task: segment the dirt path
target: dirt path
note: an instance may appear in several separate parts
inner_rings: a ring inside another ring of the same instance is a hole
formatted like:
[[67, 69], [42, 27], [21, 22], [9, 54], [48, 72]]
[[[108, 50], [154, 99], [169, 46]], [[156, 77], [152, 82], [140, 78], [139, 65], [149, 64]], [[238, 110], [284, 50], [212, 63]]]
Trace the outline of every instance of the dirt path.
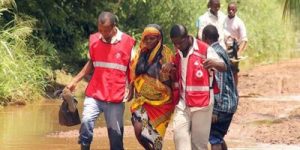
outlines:
[[[300, 58], [288, 61], [281, 62], [274, 64], [260, 66], [250, 70], [241, 72], [239, 85], [240, 99], [238, 110], [234, 117], [232, 125], [226, 138], [228, 142], [228, 146], [232, 148], [250, 147], [250, 149], [256, 149], [253, 147], [270, 147], [270, 144], [275, 144], [280, 147], [281, 144], [288, 145], [292, 145], [292, 147], [282, 147], [277, 149], [300, 149], [300, 85], [299, 81], [300, 67]], [[78, 137], [78, 131], [68, 131], [70, 132], [58, 133], [54, 133], [47, 136], [51, 137]], [[172, 149], [175, 147], [172, 143], [172, 135], [171, 127], [169, 127], [165, 139], [167, 142], [164, 149]], [[130, 125], [125, 128], [125, 141], [129, 139], [134, 139], [133, 129]], [[106, 128], [96, 128], [95, 133], [96, 137], [105, 138], [106, 132]]]
[[238, 110], [235, 116], [227, 138], [229, 139], [247, 139], [247, 140], [261, 143], [280, 144], [291, 144], [300, 145], [300, 85], [299, 81], [300, 67], [300, 59], [289, 60], [291, 61], [280, 62], [275, 64], [262, 66], [240, 73], [240, 80], [239, 89], [241, 97]]
[[240, 92], [240, 97], [267, 96], [290, 95], [300, 95], [300, 85], [299, 81], [300, 77], [299, 75], [300, 71], [300, 59], [295, 59], [288, 61], [284, 61], [277, 63], [269, 65], [263, 65], [247, 71], [242, 72], [239, 74], [240, 78], [240, 83], [238, 87]]

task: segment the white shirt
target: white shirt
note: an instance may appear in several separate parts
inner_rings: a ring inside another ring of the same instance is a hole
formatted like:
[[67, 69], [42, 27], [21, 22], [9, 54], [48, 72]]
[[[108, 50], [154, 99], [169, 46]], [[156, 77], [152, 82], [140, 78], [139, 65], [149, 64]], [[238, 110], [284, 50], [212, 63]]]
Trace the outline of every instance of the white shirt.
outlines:
[[219, 35], [219, 39], [220, 45], [221, 45], [225, 48], [224, 38], [224, 34], [223, 27], [226, 16], [225, 14], [220, 11], [219, 10], [217, 16], [213, 15], [210, 11], [210, 9], [208, 9], [208, 11], [198, 18], [196, 25], [198, 29], [198, 35], [200, 35], [200, 37], [198, 38], [202, 39], [202, 32], [204, 28], [208, 25], [213, 25], [217, 28]]
[[[193, 39], [193, 44], [190, 48], [188, 53], [186, 57], [183, 57], [183, 55], [181, 51], [179, 49], [179, 53], [181, 60], [181, 85], [186, 85], [186, 76], [188, 65], [188, 60], [189, 56], [193, 53], [195, 49], [198, 50], [199, 48], [197, 42], [197, 41], [194, 37]], [[212, 59], [218, 62], [223, 62], [223, 61], [219, 56], [214, 50], [213, 48], [209, 46], [207, 50], [207, 57], [208, 59]], [[185, 86], [181, 86], [184, 88], [181, 90], [179, 104], [178, 102], [177, 107], [183, 110], [186, 108], [185, 99]], [[212, 93], [212, 96], [210, 96], [210, 101], [212, 102], [214, 98]], [[193, 109], [196, 110], [200, 109], [199, 108], [198, 106], [197, 109]]]
[[229, 35], [230, 36], [236, 39], [239, 44], [243, 41], [248, 41], [246, 32], [246, 28], [244, 22], [237, 16], [235, 16], [235, 17], [231, 19], [228, 17], [226, 17], [224, 24], [224, 34], [226, 39]]
[[[117, 28], [116, 27], [117, 32], [112, 38], [110, 42], [110, 44], [114, 44], [120, 41], [121, 41], [122, 35], [123, 33]], [[108, 43], [103, 37], [102, 39], [102, 35], [100, 32], [99, 40], [100, 38], [103, 42]]]

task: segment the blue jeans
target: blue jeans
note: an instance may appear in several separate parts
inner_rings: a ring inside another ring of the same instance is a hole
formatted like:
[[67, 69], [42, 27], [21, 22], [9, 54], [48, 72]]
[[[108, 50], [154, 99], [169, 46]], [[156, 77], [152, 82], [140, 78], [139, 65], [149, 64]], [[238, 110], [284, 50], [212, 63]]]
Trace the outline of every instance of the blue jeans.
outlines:
[[231, 121], [233, 117], [233, 113], [219, 112], [218, 111], [217, 117], [218, 115], [218, 119], [217, 122], [212, 124], [211, 127], [209, 139], [210, 144], [214, 145], [215, 144], [222, 144], [224, 141], [224, 136], [226, 135], [230, 125]]
[[90, 145], [93, 139], [93, 132], [95, 121], [103, 111], [105, 119], [105, 120], [107, 127], [110, 144], [110, 149], [113, 150], [123, 150], [123, 133], [124, 129], [123, 120], [123, 116], [125, 107], [123, 102], [121, 103], [110, 103], [98, 100], [96, 100], [90, 97], [86, 97], [84, 101], [83, 116], [81, 125], [79, 133], [80, 133], [79, 138], [79, 143], [83, 145]]

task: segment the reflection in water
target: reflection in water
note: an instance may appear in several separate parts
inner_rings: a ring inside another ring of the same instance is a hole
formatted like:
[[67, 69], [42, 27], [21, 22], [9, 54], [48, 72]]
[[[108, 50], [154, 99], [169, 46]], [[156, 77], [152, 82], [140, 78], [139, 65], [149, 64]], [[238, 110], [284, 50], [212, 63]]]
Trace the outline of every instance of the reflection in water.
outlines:
[[45, 135], [51, 132], [60, 131], [65, 131], [71, 129], [78, 129], [79, 126], [75, 126], [70, 128], [66, 127], [59, 126], [58, 121], [58, 109], [61, 102], [59, 101], [45, 101], [38, 104], [30, 104], [26, 106], [14, 106], [3, 108], [0, 112], [0, 149], [40, 149], [42, 147], [36, 148], [36, 145], [41, 145], [49, 143], [50, 144]]
[[[72, 149], [76, 150], [79, 149], [79, 145], [77, 143], [77, 137], [71, 136], [68, 138], [65, 137], [63, 138], [48, 136], [55, 133], [70, 131], [78, 132], [80, 125], [75, 126], [71, 127], [60, 126], [58, 123], [58, 112], [61, 101], [59, 100], [48, 100], [33, 104], [29, 104], [25, 106], [9, 106], [4, 108], [0, 110], [0, 150], [42, 150], [46, 149], [53, 150], [67, 150]], [[108, 149], [108, 139], [105, 137], [95, 137], [93, 142], [92, 149]], [[127, 149], [141, 149], [134, 137], [126, 138], [124, 142]], [[130, 115], [128, 107], [126, 107], [125, 116], [125, 125], [130, 125]], [[105, 122], [102, 114], [96, 123], [97, 127], [104, 126]], [[82, 108], [82, 101], [80, 101], [78, 107], [81, 116]]]
[[[72, 127], [66, 127], [58, 125], [58, 112], [61, 101], [57, 100], [47, 100], [49, 101], [44, 101], [34, 104], [29, 104], [25, 106], [12, 106], [6, 107], [0, 110], [0, 150], [78, 150], [79, 146], [77, 143], [77, 138], [74, 134], [74, 132], [78, 132], [80, 125]], [[242, 147], [242, 149], [257, 150], [265, 149], [268, 147], [273, 150], [290, 149], [299, 149], [299, 146], [287, 145], [272, 145], [268, 144], [260, 145], [256, 143], [248, 143], [244, 141], [232, 141], [232, 139], [228, 141], [228, 145], [233, 149], [238, 149]], [[124, 146], [126, 150], [142, 150], [141, 146], [138, 143], [134, 136], [134, 133], [128, 133], [133, 131], [126, 128], [124, 135]], [[92, 148], [94, 150], [105, 150], [109, 149], [108, 138], [104, 136], [95, 136], [93, 141]], [[174, 144], [171, 136], [164, 140], [164, 145], [163, 150], [174, 150]], [[128, 103], [125, 110], [125, 125], [131, 125], [130, 120], [130, 111], [129, 113]], [[102, 115], [95, 125], [104, 127], [104, 120]], [[82, 100], [79, 103], [79, 112], [82, 113]], [[63, 132], [65, 136], [50, 136], [62, 132]], [[72, 133], [69, 135], [64, 133], [70, 132]]]

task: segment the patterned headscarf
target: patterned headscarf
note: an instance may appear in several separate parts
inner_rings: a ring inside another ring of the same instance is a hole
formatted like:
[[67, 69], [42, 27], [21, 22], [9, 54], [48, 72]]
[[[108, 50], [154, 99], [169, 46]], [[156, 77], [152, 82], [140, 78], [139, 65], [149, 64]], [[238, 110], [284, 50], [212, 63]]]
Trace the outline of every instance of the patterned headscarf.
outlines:
[[149, 64], [151, 64], [155, 57], [158, 52], [160, 52], [163, 47], [162, 42], [163, 44], [163, 40], [162, 30], [160, 26], [156, 24], [149, 24], [144, 30], [142, 34], [142, 38], [140, 43], [139, 48], [136, 54], [136, 55], [130, 65], [132, 69], [131, 70], [131, 76], [130, 74], [131, 79], [134, 79], [136, 75], [135, 74], [136, 65], [137, 65], [140, 54], [145, 51], [150, 51], [147, 49], [146, 49], [144, 41], [145, 37], [151, 35], [159, 36], [160, 37], [160, 41], [158, 43], [155, 47], [154, 49], [150, 50], [151, 51], [150, 55], [147, 61], [148, 61]]

